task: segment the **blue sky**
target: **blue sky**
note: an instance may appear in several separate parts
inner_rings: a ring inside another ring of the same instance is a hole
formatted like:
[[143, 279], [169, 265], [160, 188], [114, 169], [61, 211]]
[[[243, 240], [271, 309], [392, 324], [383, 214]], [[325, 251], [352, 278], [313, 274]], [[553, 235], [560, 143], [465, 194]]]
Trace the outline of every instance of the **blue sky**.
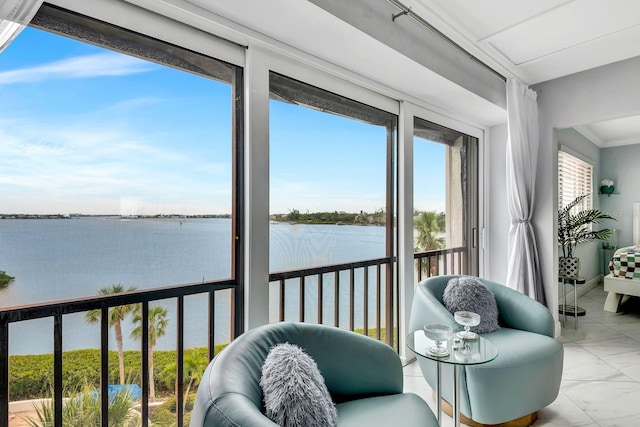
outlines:
[[[228, 85], [27, 27], [0, 56], [0, 141], [2, 148], [0, 159], [0, 213], [170, 214], [229, 213], [231, 200], [231, 141], [230, 90]], [[373, 211], [384, 207], [384, 147], [386, 136], [384, 129], [325, 113], [271, 101], [271, 137], [270, 212], [332, 210]], [[444, 210], [444, 151], [441, 145], [420, 141], [416, 146], [416, 179], [422, 188], [431, 187], [429, 193], [417, 193], [416, 208]]]

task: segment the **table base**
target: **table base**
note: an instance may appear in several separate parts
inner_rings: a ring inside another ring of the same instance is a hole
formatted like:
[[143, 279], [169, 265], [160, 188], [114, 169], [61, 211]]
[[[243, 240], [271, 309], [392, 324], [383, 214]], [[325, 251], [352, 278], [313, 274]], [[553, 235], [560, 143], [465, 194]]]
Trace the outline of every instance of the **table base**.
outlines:
[[[514, 420], [509, 421], [505, 423], [497, 424], [501, 427], [527, 427], [533, 424], [537, 418], [537, 412], [535, 412]], [[473, 427], [494, 427], [497, 425], [490, 425], [479, 423], [469, 418], [463, 414], [461, 414], [461, 423]], [[446, 399], [442, 398], [441, 401], [442, 412], [453, 418], [453, 409], [451, 404]], [[432, 390], [432, 397], [435, 401], [437, 398], [435, 390]]]
[[[584, 278], [578, 277], [570, 278], [566, 277], [562, 277], [558, 279], [562, 287], [563, 299], [563, 303], [559, 306], [560, 314], [562, 314], [562, 326], [564, 327], [566, 322], [566, 318], [567, 314], [573, 316], [574, 320], [574, 329], [578, 329], [578, 318], [582, 314], [579, 314], [580, 310], [584, 310], [577, 306], [578, 298], [578, 285], [584, 285], [586, 281]], [[572, 306], [566, 304], [567, 295], [566, 290], [566, 283], [574, 287], [574, 305]], [[571, 307], [573, 311], [569, 312], [569, 307]], [[583, 315], [587, 313], [584, 311]]]
[[565, 310], [566, 311], [563, 311], [563, 307], [560, 303], [559, 308], [559, 314], [565, 314], [569, 316], [584, 316], [586, 315], [586, 311], [585, 309], [581, 307], [577, 307], [577, 314], [575, 313], [575, 309], [573, 305], [566, 305]]

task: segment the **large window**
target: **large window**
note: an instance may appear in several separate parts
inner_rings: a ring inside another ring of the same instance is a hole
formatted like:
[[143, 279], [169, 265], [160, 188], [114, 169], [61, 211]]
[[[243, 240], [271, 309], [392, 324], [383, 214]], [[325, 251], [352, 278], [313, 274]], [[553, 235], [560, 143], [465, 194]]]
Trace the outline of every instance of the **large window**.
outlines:
[[[144, 36], [44, 5], [34, 20], [2, 54], [0, 81], [3, 101], [0, 105], [0, 139], [2, 143], [0, 190], [3, 199], [0, 209], [0, 269], [16, 279], [0, 291], [0, 307], [14, 306], [92, 296], [115, 287], [145, 289], [211, 281], [234, 277], [234, 197], [236, 132], [239, 126], [235, 112], [242, 81], [242, 70], [219, 60]], [[50, 353], [53, 339], [49, 322], [40, 327], [25, 322], [12, 325], [11, 350], [14, 354]], [[207, 305], [203, 298], [187, 297], [186, 322], [191, 326], [185, 334], [185, 346], [207, 345]], [[96, 348], [99, 344], [97, 329], [78, 327], [78, 333], [65, 335], [64, 350]], [[166, 301], [169, 323], [164, 337], [158, 339], [157, 349], [172, 349], [175, 344], [175, 301]], [[229, 340], [228, 301], [219, 301], [220, 318], [228, 319], [217, 325], [222, 343]], [[126, 349], [139, 349], [140, 343], [129, 335], [133, 326], [129, 315], [122, 330]], [[72, 322], [85, 326], [83, 315], [65, 316], [66, 328], [74, 329]]]
[[477, 139], [462, 133], [416, 117], [414, 123], [414, 251], [421, 254], [421, 262], [417, 262], [418, 277], [455, 273], [462, 274], [477, 274], [478, 255], [477, 250], [477, 187]]
[[559, 211], [578, 197], [585, 195], [586, 197], [574, 208], [576, 212], [592, 208], [592, 180], [593, 166], [589, 163], [563, 150], [558, 150], [558, 206]]
[[[270, 267], [270, 272], [348, 263], [392, 256], [393, 251], [394, 185], [395, 181], [393, 164], [396, 141], [396, 116], [341, 96], [272, 72], [270, 76]], [[376, 271], [371, 269], [371, 290], [365, 288], [363, 269], [355, 270], [351, 278], [349, 269], [345, 268], [339, 279], [343, 285], [339, 292], [338, 317], [334, 311], [336, 275], [328, 274], [323, 277], [323, 297], [326, 309], [320, 321], [332, 324], [337, 317], [340, 326], [348, 325], [350, 300], [355, 300], [355, 328], [362, 328], [365, 307], [362, 303], [365, 294], [370, 296], [370, 318], [375, 319]], [[315, 275], [304, 283], [308, 290], [304, 296], [305, 318], [316, 319], [318, 315], [318, 279]], [[300, 287], [293, 283], [286, 288], [285, 320], [298, 320]], [[270, 313], [272, 321], [278, 318], [278, 292], [274, 286]], [[391, 266], [387, 264], [382, 273], [382, 287], [391, 280]]]

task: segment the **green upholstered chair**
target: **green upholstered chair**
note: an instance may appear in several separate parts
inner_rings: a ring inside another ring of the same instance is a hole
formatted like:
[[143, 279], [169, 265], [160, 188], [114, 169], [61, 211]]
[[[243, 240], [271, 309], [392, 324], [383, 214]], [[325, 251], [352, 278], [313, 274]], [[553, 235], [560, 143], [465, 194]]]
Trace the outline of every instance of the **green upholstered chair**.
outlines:
[[216, 356], [205, 371], [198, 389], [190, 423], [190, 427], [219, 426], [272, 426], [276, 425], [264, 415], [262, 391], [260, 385], [261, 369], [267, 355], [274, 345], [286, 342], [300, 346], [316, 362], [337, 409], [339, 426], [404, 426], [437, 427], [437, 420], [425, 401], [415, 394], [403, 393], [403, 372], [398, 354], [389, 346], [366, 336], [334, 327], [301, 323], [283, 322], [256, 328], [245, 333], [233, 341], [229, 346]]
[[[460, 405], [463, 417], [482, 425], [500, 424], [509, 422], [513, 425], [529, 425], [535, 418], [537, 411], [552, 403], [558, 395], [563, 367], [563, 346], [554, 338], [555, 324], [553, 317], [546, 307], [527, 296], [503, 285], [491, 281], [480, 279], [494, 294], [498, 307], [501, 329], [481, 335], [496, 346], [499, 353], [497, 358], [489, 363], [461, 368], [460, 388], [461, 392]], [[410, 331], [421, 329], [425, 323], [443, 323], [456, 326], [455, 319], [443, 304], [443, 293], [450, 279], [457, 276], [438, 276], [424, 280], [417, 285], [410, 316]], [[453, 366], [442, 364], [442, 397], [448, 402], [452, 402], [453, 390]], [[417, 358], [421, 370], [428, 383], [435, 389], [436, 379], [436, 363], [425, 358]]]

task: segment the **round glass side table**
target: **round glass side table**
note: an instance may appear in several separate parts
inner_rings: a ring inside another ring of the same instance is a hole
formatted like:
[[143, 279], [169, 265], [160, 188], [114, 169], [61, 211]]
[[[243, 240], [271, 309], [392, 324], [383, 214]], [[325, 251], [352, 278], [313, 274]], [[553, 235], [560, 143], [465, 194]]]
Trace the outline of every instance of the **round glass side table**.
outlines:
[[442, 407], [441, 384], [441, 363], [454, 365], [454, 392], [452, 405], [454, 422], [455, 427], [460, 427], [460, 366], [483, 364], [494, 360], [498, 355], [498, 350], [490, 341], [480, 336], [476, 339], [472, 341], [462, 341], [454, 347], [454, 338], [449, 339], [446, 344], [450, 350], [448, 356], [437, 356], [430, 353], [428, 349], [435, 345], [434, 341], [428, 338], [423, 330], [418, 330], [407, 335], [407, 347], [419, 357], [425, 358], [437, 362], [437, 384], [436, 388], [437, 404], [437, 416], [439, 425], [442, 425], [441, 420]]

